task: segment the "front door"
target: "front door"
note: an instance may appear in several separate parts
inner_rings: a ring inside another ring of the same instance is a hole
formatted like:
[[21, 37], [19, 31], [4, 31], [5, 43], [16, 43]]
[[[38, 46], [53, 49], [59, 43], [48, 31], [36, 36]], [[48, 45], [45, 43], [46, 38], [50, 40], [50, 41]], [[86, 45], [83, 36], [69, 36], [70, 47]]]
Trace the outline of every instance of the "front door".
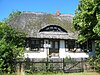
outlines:
[[51, 47], [49, 49], [49, 56], [54, 57], [58, 57], [59, 55], [59, 40], [50, 40], [50, 43]]

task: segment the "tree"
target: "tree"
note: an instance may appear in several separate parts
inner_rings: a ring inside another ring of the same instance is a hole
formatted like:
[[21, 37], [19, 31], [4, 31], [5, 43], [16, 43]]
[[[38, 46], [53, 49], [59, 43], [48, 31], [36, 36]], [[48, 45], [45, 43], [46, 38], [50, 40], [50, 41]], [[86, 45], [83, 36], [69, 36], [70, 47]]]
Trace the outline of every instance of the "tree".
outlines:
[[98, 0], [80, 0], [80, 2], [77, 9], [73, 20], [74, 26], [75, 29], [79, 31], [80, 34], [79, 35], [78, 41], [81, 42], [83, 42], [90, 39], [98, 39], [99, 36], [100, 38], [100, 1]]
[[7, 19], [6, 17], [4, 20], [4, 22], [8, 23], [6, 22], [8, 22], [17, 16], [20, 16], [22, 12], [20, 11], [14, 11], [10, 13]]
[[99, 51], [100, 47], [100, 0], [80, 0], [80, 2], [77, 9], [74, 17], [73, 20], [74, 27], [79, 33], [78, 41], [82, 43], [88, 40], [96, 40], [96, 59], [94, 60], [93, 58], [92, 63], [97, 63], [95, 65], [98, 70], [100, 70], [100, 49]]
[[22, 52], [23, 54], [24, 46], [24, 41], [25, 33], [19, 31], [13, 28], [9, 25], [5, 24], [7, 23], [1, 22], [0, 23], [0, 69], [1, 71], [10, 72], [11, 71], [11, 67], [12, 67], [14, 66], [10, 63], [13, 63], [15, 61], [12, 59], [16, 58], [21, 57]]

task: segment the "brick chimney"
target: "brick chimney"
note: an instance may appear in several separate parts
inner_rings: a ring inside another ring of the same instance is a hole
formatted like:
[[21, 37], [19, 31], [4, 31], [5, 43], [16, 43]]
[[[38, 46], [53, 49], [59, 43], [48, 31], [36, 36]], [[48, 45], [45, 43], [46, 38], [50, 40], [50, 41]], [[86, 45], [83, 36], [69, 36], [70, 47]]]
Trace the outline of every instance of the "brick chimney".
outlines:
[[60, 16], [60, 11], [58, 9], [56, 12], [57, 17], [58, 16]]

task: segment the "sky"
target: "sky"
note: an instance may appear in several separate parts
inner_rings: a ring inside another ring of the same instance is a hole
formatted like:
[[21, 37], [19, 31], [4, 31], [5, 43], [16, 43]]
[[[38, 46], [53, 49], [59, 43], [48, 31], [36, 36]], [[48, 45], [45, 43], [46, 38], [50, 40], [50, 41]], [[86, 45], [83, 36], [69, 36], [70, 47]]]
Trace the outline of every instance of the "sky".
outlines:
[[57, 9], [58, 10], [59, 10], [61, 14], [70, 14], [74, 15], [75, 11], [75, 9], [76, 9], [79, 2], [79, 0], [0, 0], [0, 21], [4, 20], [4, 18], [7, 18], [12, 11], [19, 11], [34, 12], [45, 12], [53, 14], [55, 14]]

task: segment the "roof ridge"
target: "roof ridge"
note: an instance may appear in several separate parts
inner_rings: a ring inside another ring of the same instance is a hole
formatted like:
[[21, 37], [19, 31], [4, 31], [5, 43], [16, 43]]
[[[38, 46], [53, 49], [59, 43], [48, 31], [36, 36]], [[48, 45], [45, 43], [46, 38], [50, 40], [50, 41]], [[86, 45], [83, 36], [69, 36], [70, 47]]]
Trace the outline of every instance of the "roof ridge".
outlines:
[[[24, 12], [21, 14], [34, 14], [39, 15], [43, 15], [46, 14], [44, 15], [50, 14], [54, 16], [58, 16], [55, 14], [44, 12]], [[58, 15], [62, 17], [64, 16], [68, 17], [66, 16], [70, 17], [73, 17], [73, 15], [71, 14], [60, 14], [62, 15]]]

